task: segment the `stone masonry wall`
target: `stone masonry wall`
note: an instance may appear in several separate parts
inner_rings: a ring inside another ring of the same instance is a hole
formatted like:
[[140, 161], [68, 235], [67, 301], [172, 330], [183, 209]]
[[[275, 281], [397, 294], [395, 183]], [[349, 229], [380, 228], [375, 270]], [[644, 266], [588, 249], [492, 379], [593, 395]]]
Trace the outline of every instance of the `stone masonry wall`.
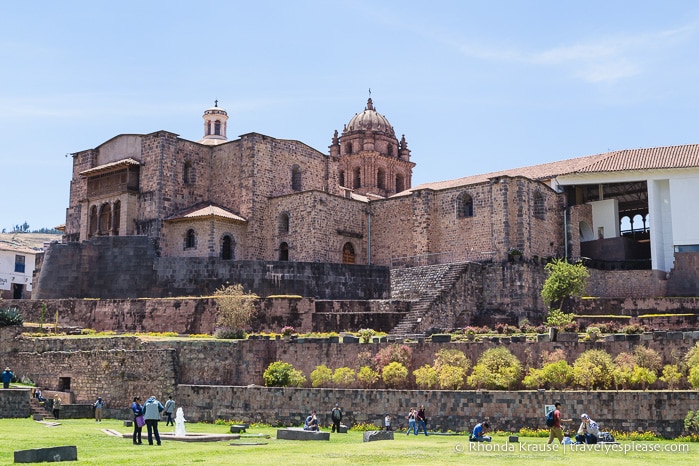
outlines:
[[689, 410], [699, 409], [699, 395], [693, 391], [567, 391], [563, 392], [555, 391], [460, 391], [315, 389], [179, 385], [176, 399], [188, 420], [211, 421], [218, 419], [268, 423], [283, 426], [299, 426], [311, 410], [318, 410], [321, 428], [329, 428], [331, 408], [338, 402], [344, 411], [343, 423], [350, 425], [357, 423], [371, 423], [382, 427], [384, 415], [390, 414], [394, 420], [394, 427], [400, 430], [407, 428], [406, 416], [409, 409], [424, 403], [429, 430], [442, 431], [470, 431], [477, 422], [488, 420], [494, 430], [517, 431], [522, 427], [545, 429], [544, 406], [558, 400], [562, 402], [563, 416], [578, 419], [583, 412], [589, 413], [600, 425], [602, 430], [641, 431], [652, 431], [669, 438], [684, 434], [683, 420]]
[[27, 418], [30, 414], [30, 406], [31, 390], [27, 389], [12, 389], [0, 389], [0, 418]]

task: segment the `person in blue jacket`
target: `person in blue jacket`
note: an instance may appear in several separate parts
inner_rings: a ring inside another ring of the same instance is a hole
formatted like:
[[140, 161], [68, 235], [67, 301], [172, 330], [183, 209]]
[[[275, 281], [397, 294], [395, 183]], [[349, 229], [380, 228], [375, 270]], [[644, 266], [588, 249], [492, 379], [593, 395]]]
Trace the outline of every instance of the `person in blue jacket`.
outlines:
[[158, 446], [162, 445], [158, 429], [158, 423], [160, 419], [161, 413], [164, 409], [164, 406], [157, 400], [155, 396], [152, 396], [144, 403], [143, 407], [144, 417], [147, 429], [149, 445], [153, 446], [153, 434]]
[[469, 440], [473, 442], [491, 442], [492, 439], [491, 436], [484, 435], [490, 428], [489, 422], [483, 422], [478, 424], [473, 428], [472, 434]]
[[143, 418], [143, 409], [140, 397], [135, 397], [131, 405], [131, 407], [134, 417], [133, 423], [134, 429], [132, 437], [133, 443], [134, 445], [138, 445], [142, 444], [142, 427], [145, 422]]
[[3, 389], [8, 389], [11, 381], [12, 381], [14, 375], [13, 374], [9, 367], [6, 367], [5, 371], [2, 372], [1, 378], [3, 385]]

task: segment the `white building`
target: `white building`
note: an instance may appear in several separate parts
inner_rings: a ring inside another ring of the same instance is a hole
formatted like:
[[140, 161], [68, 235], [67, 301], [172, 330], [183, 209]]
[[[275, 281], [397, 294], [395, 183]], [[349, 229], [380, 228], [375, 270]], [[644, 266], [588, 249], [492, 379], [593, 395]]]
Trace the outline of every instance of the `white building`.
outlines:
[[31, 249], [25, 247], [15, 246], [5, 243], [0, 243], [0, 296], [5, 299], [18, 299], [29, 298], [32, 290], [32, 277], [36, 261], [36, 254], [44, 252]]

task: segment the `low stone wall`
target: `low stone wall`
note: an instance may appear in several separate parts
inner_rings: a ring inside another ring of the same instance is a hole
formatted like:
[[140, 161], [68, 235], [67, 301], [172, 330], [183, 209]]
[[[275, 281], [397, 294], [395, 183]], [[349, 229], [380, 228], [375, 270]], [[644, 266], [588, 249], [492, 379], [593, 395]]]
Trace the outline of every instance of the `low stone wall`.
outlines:
[[0, 389], [0, 418], [25, 418], [30, 416], [30, 406], [29, 401], [31, 397], [31, 390], [23, 388], [21, 389], [11, 388], [9, 389]]
[[545, 429], [544, 406], [558, 400], [563, 403], [562, 410], [564, 418], [574, 418], [571, 428], [577, 428], [579, 416], [586, 412], [599, 423], [602, 430], [651, 431], [669, 438], [684, 434], [683, 422], [688, 410], [699, 410], [699, 396], [696, 391], [545, 391], [441, 391], [316, 389], [179, 385], [177, 395], [178, 406], [182, 407], [186, 418], [191, 421], [212, 421], [218, 419], [268, 423], [279, 426], [299, 426], [311, 410], [317, 410], [322, 429], [331, 426], [330, 412], [335, 403], [339, 403], [344, 412], [343, 423], [349, 425], [357, 423], [371, 423], [382, 427], [384, 415], [389, 414], [394, 420], [394, 427], [400, 430], [407, 428], [406, 416], [409, 409], [424, 403], [429, 430], [469, 432], [477, 422], [488, 420], [494, 430], [517, 431], [523, 427]]

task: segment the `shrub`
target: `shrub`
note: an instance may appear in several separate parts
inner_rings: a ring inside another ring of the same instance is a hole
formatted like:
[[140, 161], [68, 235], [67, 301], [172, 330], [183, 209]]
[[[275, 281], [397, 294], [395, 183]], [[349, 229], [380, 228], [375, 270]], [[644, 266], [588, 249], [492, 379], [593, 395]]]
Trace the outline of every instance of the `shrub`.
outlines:
[[266, 386], [280, 387], [293, 386], [300, 387], [305, 383], [306, 379], [301, 372], [288, 363], [280, 361], [277, 361], [270, 364], [264, 372], [263, 377]]
[[415, 382], [418, 387], [425, 389], [430, 389], [436, 386], [439, 381], [439, 375], [437, 371], [433, 367], [428, 364], [426, 364], [420, 368], [413, 371], [413, 375], [415, 378]]
[[662, 368], [662, 357], [656, 350], [641, 345], [637, 345], [634, 350], [634, 354], [637, 364], [641, 367], [648, 369], [657, 374]]
[[628, 389], [631, 385], [631, 377], [633, 370], [636, 366], [637, 363], [635, 358], [631, 353], [621, 352], [614, 359], [614, 366], [612, 371], [612, 375], [615, 387], [618, 389]]
[[566, 353], [562, 348], [558, 348], [553, 351], [544, 351], [541, 356], [542, 363], [542, 367], [548, 363], [552, 363], [557, 362], [563, 360], [563, 361], [567, 360]]
[[629, 378], [630, 384], [633, 387], [638, 387], [642, 389], [646, 389], [650, 385], [656, 382], [657, 376], [653, 371], [647, 368], [639, 366], [635, 366], [632, 371]]
[[690, 368], [689, 373], [687, 379], [693, 389], [695, 389], [699, 388], [699, 366], [694, 366]]
[[369, 388], [374, 385], [379, 379], [379, 373], [370, 367], [368, 366], [362, 366], [357, 373], [357, 378], [363, 388]]
[[312, 387], [321, 387], [328, 386], [332, 379], [333, 375], [333, 371], [325, 365], [320, 365], [315, 367], [310, 376]]
[[588, 336], [591, 341], [595, 341], [601, 337], [602, 333], [599, 327], [593, 326], [591, 326], [587, 328], [586, 332]]
[[247, 336], [244, 330], [239, 328], [232, 328], [224, 327], [216, 329], [214, 336], [218, 339], [243, 339]]
[[477, 388], [500, 389], [513, 389], [520, 381], [523, 369], [520, 361], [505, 347], [487, 349], [480, 357], [477, 364], [474, 366], [472, 374], [468, 378], [468, 384], [473, 387]]
[[676, 389], [680, 384], [683, 376], [679, 369], [677, 365], [665, 365], [662, 371], [662, 375], [660, 378], [661, 381], [667, 384], [669, 389], [672, 390]]
[[255, 301], [260, 298], [254, 294], [244, 292], [243, 285], [239, 284], [233, 285], [225, 285], [215, 291], [214, 298], [218, 308], [218, 313], [216, 323], [217, 326], [231, 329], [244, 329], [249, 326], [256, 312]]
[[684, 420], [684, 428], [692, 434], [699, 434], [699, 410], [695, 411], [689, 410]]
[[621, 328], [622, 333], [629, 334], [640, 334], [644, 332], [644, 328], [641, 325], [633, 323], [635, 324], [629, 324]]
[[439, 371], [441, 367], [449, 365], [462, 368], [466, 373], [471, 367], [471, 361], [463, 352], [457, 349], [440, 349], [435, 356], [434, 366], [435, 370]]
[[462, 367], [447, 365], [445, 365], [440, 367], [438, 374], [439, 385], [441, 389], [458, 390], [463, 386], [466, 373]]
[[568, 364], [565, 359], [544, 364], [541, 369], [531, 368], [529, 374], [524, 378], [523, 383], [527, 388], [536, 388], [563, 389], [568, 387], [573, 381], [573, 367]]
[[332, 381], [336, 386], [343, 387], [348, 387], [355, 383], [356, 378], [356, 374], [354, 370], [350, 368], [346, 367], [342, 367], [336, 369], [332, 375]]
[[697, 342], [687, 353], [684, 358], [686, 363], [687, 367], [690, 368], [694, 366], [699, 366], [699, 342]]
[[610, 355], [605, 351], [592, 349], [584, 352], [577, 358], [573, 365], [573, 370], [574, 380], [576, 384], [585, 389], [602, 388], [602, 389], [611, 387], [613, 382], [613, 374], [614, 364]]
[[406, 367], [410, 367], [412, 356], [412, 349], [406, 345], [392, 344], [381, 349], [374, 358], [374, 361], [377, 371], [382, 372], [387, 365], [393, 362], [399, 363]]
[[23, 317], [17, 308], [12, 308], [8, 309], [0, 309], [0, 327], [13, 326], [19, 326], [23, 325]]
[[548, 313], [546, 318], [545, 323], [548, 327], [562, 328], [573, 323], [574, 315], [573, 313], [565, 313], [560, 309], [551, 309]]
[[619, 327], [618, 323], [611, 321], [610, 321], [606, 323], [601, 323], [599, 326], [601, 332], [604, 333], [613, 333], [617, 332]]
[[408, 369], [403, 364], [394, 361], [385, 366], [382, 371], [382, 378], [387, 387], [392, 388], [399, 388], [405, 385], [408, 375]]
[[284, 336], [289, 336], [295, 333], [295, 328], [292, 326], [283, 326], [281, 330], [281, 334]]
[[372, 329], [360, 329], [357, 333], [362, 343], [370, 343], [373, 336], [376, 335], [376, 331]]

